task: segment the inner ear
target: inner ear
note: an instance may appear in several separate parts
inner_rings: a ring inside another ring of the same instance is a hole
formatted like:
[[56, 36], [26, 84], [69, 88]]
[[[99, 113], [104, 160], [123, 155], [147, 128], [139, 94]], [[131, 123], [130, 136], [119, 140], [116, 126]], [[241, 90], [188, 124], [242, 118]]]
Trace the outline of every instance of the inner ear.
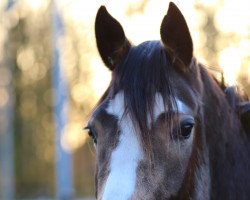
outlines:
[[166, 49], [174, 51], [173, 52], [174, 56], [179, 58], [186, 66], [189, 66], [191, 62], [192, 56], [193, 58], [193, 45], [191, 36], [186, 22], [184, 17], [178, 8], [174, 3], [170, 2], [169, 7], [167, 14], [163, 19], [160, 32], [162, 41]]
[[120, 23], [109, 14], [104, 6], [101, 6], [98, 11], [96, 16], [95, 27], [95, 33], [97, 45], [98, 50], [102, 59], [106, 65], [110, 70], [113, 70], [117, 64], [118, 64], [128, 51], [130, 47], [131, 46], [126, 37], [122, 27]]

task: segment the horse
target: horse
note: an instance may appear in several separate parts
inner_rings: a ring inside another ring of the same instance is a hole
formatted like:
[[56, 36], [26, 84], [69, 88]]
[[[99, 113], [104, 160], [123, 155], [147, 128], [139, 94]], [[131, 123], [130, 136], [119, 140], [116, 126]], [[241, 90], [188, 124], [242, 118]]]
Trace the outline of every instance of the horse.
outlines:
[[184, 16], [175, 4], [170, 2], [168, 10], [162, 21], [160, 29], [161, 41], [147, 41], [135, 46], [128, 40], [120, 23], [110, 15], [105, 7], [101, 6], [97, 13], [95, 23], [95, 32], [97, 48], [104, 63], [109, 69], [112, 75], [110, 84], [90, 115], [86, 128], [95, 145], [96, 151], [96, 170], [95, 177], [96, 199], [101, 200], [138, 200], [185, 199], [200, 200], [215, 199], [219, 200], [242, 199], [250, 199], [250, 147], [248, 138], [236, 109], [231, 105], [228, 96], [215, 79], [208, 71], [205, 66], [198, 61], [193, 54], [193, 42]]

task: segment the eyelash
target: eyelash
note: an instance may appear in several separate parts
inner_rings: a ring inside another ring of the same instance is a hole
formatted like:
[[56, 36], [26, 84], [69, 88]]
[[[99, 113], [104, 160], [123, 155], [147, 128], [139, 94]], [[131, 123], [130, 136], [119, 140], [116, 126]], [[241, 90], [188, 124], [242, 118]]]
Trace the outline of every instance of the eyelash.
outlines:
[[93, 131], [95, 130], [90, 127], [85, 127], [84, 130], [85, 128], [88, 132], [88, 134], [92, 139], [95, 145], [96, 143], [97, 145], [97, 136], [95, 131]]

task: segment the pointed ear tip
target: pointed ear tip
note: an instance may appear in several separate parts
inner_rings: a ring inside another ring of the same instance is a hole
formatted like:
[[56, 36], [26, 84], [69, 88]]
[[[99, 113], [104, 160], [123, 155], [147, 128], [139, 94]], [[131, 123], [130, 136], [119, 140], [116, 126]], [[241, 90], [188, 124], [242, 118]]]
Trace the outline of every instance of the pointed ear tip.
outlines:
[[102, 9], [102, 11], [106, 10], [106, 7], [103, 5], [101, 5], [99, 9], [101, 11]]
[[169, 3], [169, 9], [178, 9], [177, 5], [175, 3], [171, 1]]
[[169, 6], [176, 6], [174, 2], [172, 1], [170, 1], [169, 4]]
[[171, 0], [169, 3], [169, 6], [174, 6], [175, 5]]
[[101, 5], [97, 12], [95, 22], [96, 25], [102, 23], [105, 18], [110, 15], [107, 10], [105, 6], [102, 5], [102, 7]]
[[101, 5], [100, 8], [99, 8], [97, 13], [99, 14], [102, 13], [107, 13], [107, 10], [105, 6], [103, 5]]

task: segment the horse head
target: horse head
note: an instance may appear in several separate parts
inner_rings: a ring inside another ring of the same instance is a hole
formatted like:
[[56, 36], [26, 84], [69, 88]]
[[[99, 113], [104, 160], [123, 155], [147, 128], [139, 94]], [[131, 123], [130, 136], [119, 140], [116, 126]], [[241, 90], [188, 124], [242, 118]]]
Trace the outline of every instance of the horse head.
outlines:
[[[132, 45], [127, 38], [121, 24], [109, 14], [104, 6], [100, 7], [96, 16], [95, 29], [97, 46], [101, 57], [106, 66], [111, 70], [112, 78], [109, 86], [93, 112], [86, 127], [95, 144], [97, 161], [96, 170], [96, 193], [97, 199], [109, 200], [116, 199], [122, 200], [137, 199], [210, 199], [212, 189], [215, 194], [220, 193], [216, 189], [221, 180], [213, 184], [215, 173], [212, 168], [220, 164], [215, 157], [216, 153], [220, 148], [216, 146], [219, 140], [227, 136], [223, 133], [227, 126], [233, 130], [238, 131], [228, 120], [235, 120], [229, 115], [230, 107], [223, 92], [201, 64], [193, 56], [193, 45], [187, 24], [182, 14], [175, 4], [170, 3], [168, 11], [163, 19], [160, 29], [161, 41], [148, 41], [136, 46]], [[240, 127], [239, 120], [234, 123]], [[230, 144], [227, 140], [223, 145]]]

